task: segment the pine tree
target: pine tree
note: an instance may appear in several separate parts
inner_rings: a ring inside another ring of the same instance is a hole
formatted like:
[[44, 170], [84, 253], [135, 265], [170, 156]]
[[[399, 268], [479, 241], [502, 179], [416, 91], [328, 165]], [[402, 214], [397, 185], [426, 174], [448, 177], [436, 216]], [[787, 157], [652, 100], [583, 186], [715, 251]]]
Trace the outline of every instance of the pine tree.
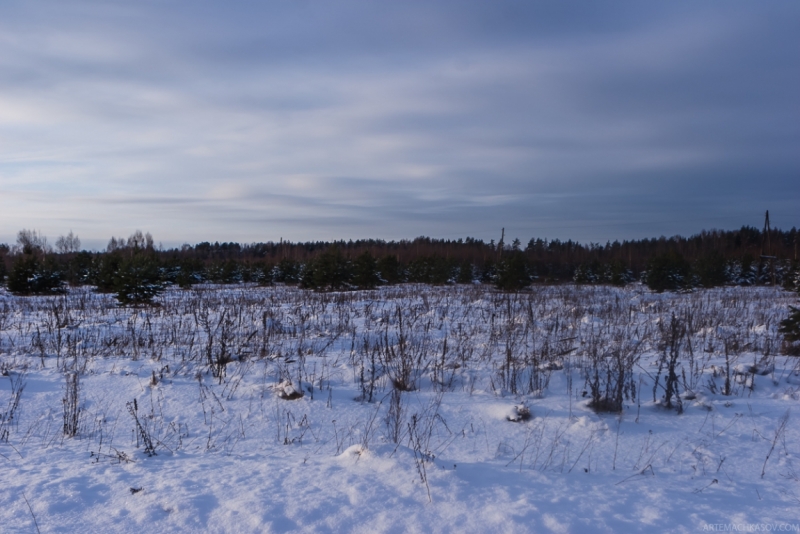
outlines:
[[531, 283], [531, 278], [523, 254], [518, 251], [514, 251], [504, 256], [503, 260], [497, 264], [495, 280], [495, 284], [498, 289], [509, 291], [516, 291], [529, 286]]
[[391, 284], [397, 284], [403, 282], [405, 278], [402, 266], [395, 255], [386, 255], [377, 261], [377, 267], [380, 277], [384, 283]]
[[300, 282], [303, 269], [300, 263], [289, 258], [283, 258], [275, 268], [273, 280], [276, 282], [288, 284], [295, 284]]
[[23, 253], [15, 262], [9, 275], [7, 286], [10, 292], [20, 295], [36, 295], [59, 294], [65, 291], [63, 286], [64, 274], [54, 259], [50, 257], [40, 260], [35, 253]]
[[800, 341], [800, 308], [796, 308], [790, 305], [790, 315], [780, 323], [779, 332], [783, 334], [786, 340], [791, 342]]
[[685, 288], [690, 286], [691, 282], [690, 277], [690, 266], [683, 256], [673, 251], [655, 257], [648, 263], [645, 281], [649, 288], [658, 292], [662, 292], [666, 290], [676, 290]]
[[116, 291], [116, 276], [123, 262], [122, 253], [118, 250], [95, 256], [95, 261], [93, 265], [93, 272], [91, 276], [92, 283], [97, 287], [97, 291], [104, 293], [111, 293]]
[[712, 287], [724, 285], [727, 281], [727, 263], [722, 255], [719, 252], [715, 251], [700, 258], [695, 262], [693, 270], [701, 287]]
[[114, 278], [114, 288], [115, 295], [120, 304], [137, 306], [142, 305], [153, 304], [153, 299], [164, 290], [159, 267], [155, 259], [143, 253], [138, 253], [121, 264]]
[[380, 283], [381, 279], [378, 273], [378, 263], [368, 250], [364, 252], [355, 259], [353, 267], [354, 276], [353, 277], [353, 283], [360, 288], [365, 289], [373, 289]]
[[457, 283], [462, 284], [472, 284], [475, 278], [474, 268], [471, 262], [465, 261], [460, 264], [456, 280]]
[[76, 254], [69, 260], [67, 270], [66, 276], [68, 283], [72, 286], [77, 286], [90, 283], [92, 271], [93, 261], [92, 254], [86, 251], [81, 251]]
[[324, 290], [334, 290], [343, 288], [351, 282], [353, 275], [351, 266], [344, 257], [337, 246], [333, 246], [312, 261], [306, 263], [302, 276], [301, 286], [305, 288]]
[[189, 288], [193, 285], [205, 281], [205, 271], [203, 265], [199, 260], [185, 259], [178, 264], [176, 270], [173, 282], [177, 284], [183, 289]]

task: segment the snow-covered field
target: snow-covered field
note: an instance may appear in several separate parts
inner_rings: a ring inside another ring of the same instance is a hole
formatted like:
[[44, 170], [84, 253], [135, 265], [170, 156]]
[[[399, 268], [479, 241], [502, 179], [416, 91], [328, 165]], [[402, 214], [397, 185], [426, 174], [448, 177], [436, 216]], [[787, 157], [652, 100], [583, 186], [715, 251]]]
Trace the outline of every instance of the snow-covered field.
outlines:
[[[771, 288], [724, 288], [684, 294], [654, 294], [636, 284], [627, 288], [555, 286], [511, 296], [487, 288], [399, 286], [370, 292], [314, 293], [291, 288], [211, 287], [168, 291], [157, 308], [118, 308], [111, 297], [76, 288], [65, 297], [19, 298], [0, 292], [0, 526], [1, 532], [439, 532], [691, 532], [750, 528], [800, 532], [800, 359], [781, 356], [777, 325], [798, 296]], [[622, 401], [622, 413], [597, 412], [590, 407], [593, 395], [599, 405]]]

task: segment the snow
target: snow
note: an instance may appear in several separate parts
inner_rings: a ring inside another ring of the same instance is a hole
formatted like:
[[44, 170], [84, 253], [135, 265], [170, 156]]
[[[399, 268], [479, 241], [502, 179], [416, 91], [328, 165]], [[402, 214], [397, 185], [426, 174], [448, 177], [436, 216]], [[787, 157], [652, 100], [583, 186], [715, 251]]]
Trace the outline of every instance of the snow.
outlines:
[[[159, 308], [120, 308], [111, 297], [76, 288], [64, 297], [16, 297], [0, 291], [0, 430], [8, 433], [0, 443], [0, 531], [21, 532], [40, 532], [636, 532], [645, 531], [698, 532], [711, 525], [800, 524], [800, 426], [794, 421], [800, 396], [800, 359], [780, 356], [777, 326], [797, 296], [771, 288], [724, 288], [685, 294], [654, 294], [635, 284], [624, 288], [568, 286], [536, 287], [529, 293], [508, 296], [480, 286], [450, 287], [399, 286], [367, 292], [312, 293], [288, 287], [210, 286], [166, 292]], [[603, 354], [634, 346], [642, 353], [631, 373], [637, 396], [626, 398], [622, 414], [594, 413], [585, 394], [592, 346]], [[680, 344], [679, 388], [684, 412], [664, 407], [662, 372], [655, 402], [653, 388], [673, 312], [688, 328]], [[408, 376], [416, 388], [401, 393], [394, 442], [391, 438], [392, 380], [402, 369], [381, 362], [380, 351], [389, 347], [417, 358]], [[62, 435], [67, 372], [79, 373], [80, 426], [75, 438]], [[504, 366], [509, 356], [539, 355], [540, 383], [530, 384], [530, 365], [509, 380]], [[155, 455], [147, 456], [133, 413], [155, 444]], [[16, 411], [11, 410], [13, 388], [24, 384]], [[732, 395], [722, 395], [728, 368]], [[366, 402], [371, 373], [374, 403]], [[214, 364], [222, 354], [230, 363]]]

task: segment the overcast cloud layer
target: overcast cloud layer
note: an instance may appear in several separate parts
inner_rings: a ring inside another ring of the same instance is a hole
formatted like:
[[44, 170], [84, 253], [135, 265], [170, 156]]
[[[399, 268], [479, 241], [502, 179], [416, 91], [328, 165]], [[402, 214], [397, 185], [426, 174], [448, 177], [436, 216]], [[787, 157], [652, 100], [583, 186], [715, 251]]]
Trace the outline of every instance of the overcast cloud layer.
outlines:
[[167, 245], [205, 240], [266, 241], [375, 237], [393, 239], [419, 236], [497, 238], [502, 226], [510, 237], [557, 237], [589, 241], [693, 233], [703, 229], [760, 225], [768, 208], [775, 226], [800, 226], [800, 4], [796, 2], [304, 2], [39, 2], [6, 0], [0, 4], [0, 241], [12, 242], [19, 228], [36, 228], [52, 238], [73, 229], [88, 246], [102, 247], [111, 235], [127, 235], [139, 227]]

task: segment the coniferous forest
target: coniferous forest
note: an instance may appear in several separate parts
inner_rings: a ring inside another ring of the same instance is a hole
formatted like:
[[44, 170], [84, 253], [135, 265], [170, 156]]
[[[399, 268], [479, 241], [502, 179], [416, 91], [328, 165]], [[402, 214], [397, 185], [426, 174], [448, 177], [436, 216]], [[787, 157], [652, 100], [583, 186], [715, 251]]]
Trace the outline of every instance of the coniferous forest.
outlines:
[[655, 291], [734, 285], [779, 285], [796, 290], [800, 284], [797, 228], [787, 231], [744, 226], [734, 231], [710, 230], [690, 236], [583, 244], [570, 240], [531, 238], [526, 244], [517, 239], [487, 242], [469, 237], [455, 240], [422, 237], [401, 241], [367, 240], [323, 242], [201, 243], [169, 249], [154, 245], [152, 235], [138, 231], [127, 238], [112, 238], [103, 252], [82, 251], [79, 238], [70, 232], [50, 245], [46, 237], [35, 231], [21, 230], [14, 245], [0, 244], [0, 279], [15, 295], [62, 293], [67, 286], [94, 285], [99, 292], [114, 293], [122, 304], [147, 303], [169, 284], [186, 288], [198, 283], [236, 284], [255, 283], [260, 285], [287, 284], [315, 290], [369, 289], [384, 285], [419, 283], [436, 285], [480, 283], [493, 285], [502, 290], [519, 290], [534, 284], [574, 283], [624, 285], [639, 280]]

